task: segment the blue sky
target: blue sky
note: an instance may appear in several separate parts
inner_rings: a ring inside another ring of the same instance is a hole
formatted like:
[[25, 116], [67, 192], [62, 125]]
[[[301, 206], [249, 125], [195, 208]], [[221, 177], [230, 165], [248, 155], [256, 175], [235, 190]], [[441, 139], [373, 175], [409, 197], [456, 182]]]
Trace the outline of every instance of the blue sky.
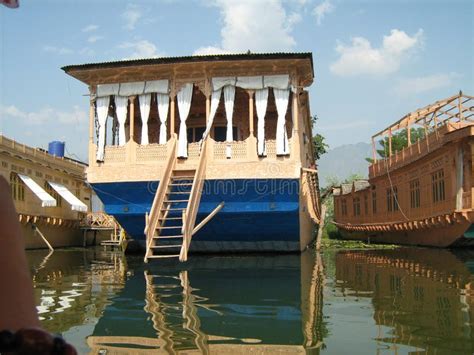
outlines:
[[78, 0], [20, 0], [20, 8], [13, 10], [0, 6], [0, 131], [7, 136], [34, 146], [46, 147], [49, 140], [66, 140], [68, 152], [84, 159], [87, 153], [88, 98], [86, 86], [65, 74], [60, 67], [65, 65], [136, 58], [228, 52], [312, 51], [314, 58], [316, 79], [310, 90], [312, 112], [320, 117], [316, 131], [324, 135], [331, 148], [347, 143], [368, 142], [372, 134], [411, 111], [439, 99], [453, 95], [461, 89], [474, 96], [474, 1], [425, 1], [249, 0], [164, 0], [158, 1]]

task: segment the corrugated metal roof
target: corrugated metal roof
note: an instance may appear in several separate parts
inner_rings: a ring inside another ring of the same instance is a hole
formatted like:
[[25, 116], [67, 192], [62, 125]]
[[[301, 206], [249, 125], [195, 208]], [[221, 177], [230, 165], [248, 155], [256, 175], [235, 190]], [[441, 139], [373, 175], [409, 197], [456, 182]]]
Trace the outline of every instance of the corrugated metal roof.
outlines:
[[314, 70], [312, 54], [311, 52], [288, 53], [280, 52], [274, 53], [253, 53], [231, 54], [204, 55], [167, 57], [151, 58], [135, 59], [93, 63], [89, 63], [65, 66], [60, 68], [66, 72], [73, 70], [84, 70], [104, 68], [124, 67], [140, 65], [148, 65], [165, 64], [182, 63], [186, 62], [191, 63], [195, 62], [212, 61], [256, 60], [275, 59], [310, 59], [313, 78], [314, 76]]

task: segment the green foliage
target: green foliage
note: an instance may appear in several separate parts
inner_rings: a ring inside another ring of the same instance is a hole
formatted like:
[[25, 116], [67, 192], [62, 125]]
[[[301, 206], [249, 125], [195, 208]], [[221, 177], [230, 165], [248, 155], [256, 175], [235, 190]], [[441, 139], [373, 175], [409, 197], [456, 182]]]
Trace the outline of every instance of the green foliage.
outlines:
[[[407, 129], [402, 130], [393, 134], [391, 139], [392, 143], [392, 154], [402, 150], [403, 149], [408, 146], [408, 142]], [[389, 156], [389, 137], [386, 137], [378, 142], [382, 149], [377, 149], [377, 153], [379, 157], [384, 158]], [[410, 138], [412, 144], [425, 137], [425, 132], [424, 128], [420, 127], [421, 128], [411, 128], [411, 140]], [[369, 158], [366, 158], [367, 161], [372, 162], [373, 160]]]
[[[315, 160], [319, 160], [322, 155], [326, 153], [329, 146], [324, 142], [325, 138], [320, 134], [317, 134], [313, 136], [312, 141], [313, 146], [314, 158]], [[318, 119], [319, 119], [317, 115], [311, 116], [312, 131], [315, 126]]]

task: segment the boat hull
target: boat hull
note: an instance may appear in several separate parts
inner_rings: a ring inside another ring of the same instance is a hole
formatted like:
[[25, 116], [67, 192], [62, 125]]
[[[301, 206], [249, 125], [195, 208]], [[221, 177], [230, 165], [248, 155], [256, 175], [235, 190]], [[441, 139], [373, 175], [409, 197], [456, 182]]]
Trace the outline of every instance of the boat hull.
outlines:
[[433, 228], [421, 229], [410, 231], [392, 231], [377, 233], [372, 232], [350, 231], [340, 228], [340, 232], [344, 239], [369, 241], [375, 243], [390, 244], [413, 245], [419, 246], [440, 247], [474, 246], [474, 225], [467, 220], [447, 226]]
[[[294, 252], [303, 250], [312, 239], [314, 226], [307, 222], [309, 218], [307, 205], [300, 210], [300, 184], [298, 179], [227, 179], [223, 180], [205, 180], [196, 225], [213, 211], [223, 201], [225, 206], [201, 229], [193, 237], [190, 252]], [[150, 211], [155, 193], [160, 182], [154, 181], [137, 182], [94, 183], [92, 186], [104, 204], [105, 212], [114, 216], [131, 237], [143, 246], [145, 241], [144, 229], [145, 225], [145, 213]]]

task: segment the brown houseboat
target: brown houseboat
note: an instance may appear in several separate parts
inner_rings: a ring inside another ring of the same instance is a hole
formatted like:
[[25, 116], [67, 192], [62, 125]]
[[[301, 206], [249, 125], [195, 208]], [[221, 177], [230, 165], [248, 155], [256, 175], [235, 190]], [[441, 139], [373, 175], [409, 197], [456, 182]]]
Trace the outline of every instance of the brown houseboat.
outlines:
[[[472, 155], [474, 151], [474, 97], [461, 93], [436, 102], [406, 115], [397, 122], [372, 137], [373, 151], [373, 162], [369, 168], [369, 181], [357, 181], [334, 188], [334, 222], [345, 238], [352, 239], [370, 239], [376, 242], [444, 247], [474, 244], [474, 217], [472, 191], [474, 184], [472, 169]], [[407, 135], [407, 145], [397, 152], [392, 149], [392, 135], [404, 131]], [[375, 143], [380, 137], [385, 139], [388, 154], [383, 158], [378, 158]], [[424, 134], [414, 143], [412, 137], [413, 128], [417, 128]]]

